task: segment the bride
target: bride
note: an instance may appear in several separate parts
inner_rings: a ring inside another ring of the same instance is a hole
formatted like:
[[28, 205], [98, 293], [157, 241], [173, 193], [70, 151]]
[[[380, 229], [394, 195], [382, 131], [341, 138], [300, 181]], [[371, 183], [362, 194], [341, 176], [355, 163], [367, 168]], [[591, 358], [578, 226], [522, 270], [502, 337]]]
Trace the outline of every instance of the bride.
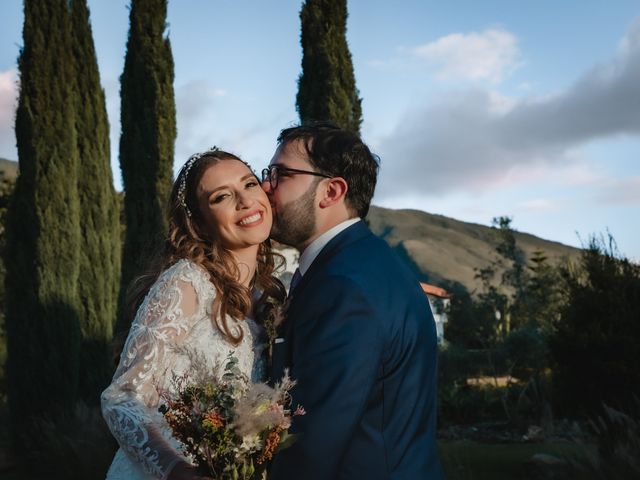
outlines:
[[102, 411], [107, 424], [120, 445], [107, 475], [107, 479], [199, 479], [195, 469], [183, 454], [158, 408], [160, 391], [171, 391], [173, 375], [181, 376], [190, 371], [194, 354], [212, 370], [224, 363], [231, 351], [238, 360], [240, 370], [255, 382], [265, 379], [263, 352], [266, 341], [264, 328], [252, 316], [252, 302], [262, 293], [260, 301], [270, 296], [281, 301], [285, 293], [282, 285], [273, 277], [274, 261], [268, 241], [272, 220], [270, 204], [256, 177], [247, 164], [234, 155], [215, 148], [206, 152], [193, 155], [180, 171], [171, 193], [169, 213], [169, 234], [157, 267], [134, 284], [130, 310], [136, 313], [111, 384], [102, 394]]

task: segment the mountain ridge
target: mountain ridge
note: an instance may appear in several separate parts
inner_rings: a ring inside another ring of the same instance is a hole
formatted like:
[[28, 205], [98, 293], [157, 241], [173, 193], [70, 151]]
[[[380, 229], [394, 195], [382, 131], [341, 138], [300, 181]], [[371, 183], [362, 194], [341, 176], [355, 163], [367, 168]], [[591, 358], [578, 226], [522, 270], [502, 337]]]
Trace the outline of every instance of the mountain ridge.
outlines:
[[[368, 216], [367, 221], [372, 231], [387, 242], [404, 262], [408, 264], [421, 280], [441, 286], [459, 283], [469, 292], [476, 291], [480, 286], [480, 281], [475, 278], [477, 269], [485, 268], [498, 258], [496, 247], [499, 241], [497, 229], [484, 225], [462, 221], [441, 215], [418, 210], [406, 209], [394, 210], [381, 207], [372, 206]], [[536, 251], [543, 251], [551, 265], [578, 259], [581, 250], [558, 242], [543, 239], [529, 233], [515, 231], [516, 245], [523, 251], [526, 261], [530, 260]], [[503, 270], [497, 268], [496, 280], [500, 278]]]
[[[446, 216], [413, 209], [389, 209], [372, 205], [366, 220], [373, 233], [385, 240], [404, 263], [410, 267], [419, 279], [440, 286], [449, 287], [457, 283], [470, 292], [478, 291], [480, 283], [475, 277], [477, 269], [488, 267], [498, 256], [496, 249], [498, 243], [497, 230], [489, 226], [457, 220]], [[581, 250], [561, 243], [543, 239], [529, 233], [515, 231], [516, 245], [524, 252], [526, 260], [530, 260], [536, 250], [544, 251], [552, 265], [565, 261], [577, 259]], [[0, 171], [8, 178], [14, 180], [18, 172], [18, 162], [0, 158]], [[498, 269], [496, 279], [500, 279], [502, 271]], [[298, 258], [293, 253], [291, 258]]]
[[0, 172], [7, 178], [13, 180], [17, 177], [18, 167], [18, 162], [14, 161], [4, 158], [0, 157]]

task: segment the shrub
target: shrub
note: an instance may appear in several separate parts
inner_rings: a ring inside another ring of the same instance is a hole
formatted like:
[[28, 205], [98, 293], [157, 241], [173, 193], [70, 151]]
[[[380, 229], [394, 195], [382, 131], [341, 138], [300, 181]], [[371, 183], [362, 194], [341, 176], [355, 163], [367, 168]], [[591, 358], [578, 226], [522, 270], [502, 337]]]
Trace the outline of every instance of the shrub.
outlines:
[[79, 402], [70, 418], [50, 419], [38, 419], [30, 431], [29, 437], [23, 440], [27, 453], [25, 458], [27, 470], [33, 475], [41, 475], [49, 478], [93, 480], [104, 479], [117, 445], [102, 417], [99, 407], [89, 407]]
[[640, 353], [640, 266], [617, 254], [613, 240], [610, 236], [608, 244], [601, 238], [592, 238], [588, 247], [583, 252], [580, 265], [576, 268], [566, 268], [563, 273], [566, 284], [566, 296], [568, 301], [550, 339], [550, 346], [554, 361], [554, 402], [561, 413], [572, 416], [603, 414], [601, 407], [603, 403], [619, 408], [627, 408], [633, 396], [640, 396], [640, 371], [638, 364]]
[[506, 338], [503, 346], [507, 364], [511, 375], [521, 380], [526, 381], [543, 370], [548, 366], [548, 349], [546, 340], [537, 328], [529, 326], [510, 332]]
[[602, 415], [596, 417], [590, 421], [590, 427], [597, 444], [596, 450], [585, 447], [582, 456], [568, 458], [574, 474], [573, 477], [578, 476], [589, 479], [606, 479], [628, 480], [640, 478], [640, 403], [636, 397], [634, 404], [629, 411], [625, 412], [604, 405]]
[[481, 385], [469, 385], [465, 383], [457, 383], [440, 389], [439, 404], [440, 417], [439, 422], [440, 426], [446, 426], [450, 424], [467, 424], [505, 418], [502, 398], [507, 388], [489, 384]]

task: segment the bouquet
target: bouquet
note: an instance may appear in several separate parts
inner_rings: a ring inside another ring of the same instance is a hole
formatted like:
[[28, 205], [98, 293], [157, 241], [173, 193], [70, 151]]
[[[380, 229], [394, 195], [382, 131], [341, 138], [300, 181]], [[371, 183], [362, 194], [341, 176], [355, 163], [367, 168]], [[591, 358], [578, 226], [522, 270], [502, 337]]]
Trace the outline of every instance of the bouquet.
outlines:
[[164, 403], [159, 408], [176, 438], [183, 444], [185, 452], [198, 467], [202, 474], [218, 479], [243, 479], [266, 478], [266, 468], [276, 450], [288, 446], [294, 438], [288, 432], [293, 416], [305, 414], [304, 409], [299, 405], [295, 411], [289, 410], [290, 398], [289, 392], [295, 384], [286, 373], [281, 382], [274, 387], [261, 383], [251, 383], [238, 369], [238, 361], [234, 356], [229, 356], [220, 380], [215, 377], [191, 383], [188, 377], [174, 378], [176, 394], [160, 393]]

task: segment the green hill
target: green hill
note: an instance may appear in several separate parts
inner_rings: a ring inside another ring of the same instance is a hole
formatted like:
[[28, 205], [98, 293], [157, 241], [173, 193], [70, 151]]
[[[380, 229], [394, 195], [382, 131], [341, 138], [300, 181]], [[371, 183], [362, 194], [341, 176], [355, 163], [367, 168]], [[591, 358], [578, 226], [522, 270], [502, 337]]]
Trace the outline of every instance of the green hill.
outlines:
[[[495, 229], [482, 225], [460, 221], [447, 217], [416, 210], [395, 210], [372, 206], [366, 221], [374, 233], [384, 239], [415, 272], [421, 280], [443, 286], [448, 282], [459, 282], [471, 293], [480, 285], [475, 278], [475, 269], [483, 268], [489, 265], [497, 256], [495, 249], [497, 242]], [[531, 258], [533, 252], [542, 249], [553, 264], [568, 259], [577, 259], [580, 253], [579, 249], [556, 242], [545, 240], [530, 234], [515, 232], [518, 247], [523, 250], [527, 258]], [[18, 163], [0, 157], [0, 171], [13, 180], [17, 174]]]
[[0, 158], [0, 170], [6, 178], [13, 180], [16, 178], [18, 169], [18, 163], [4, 158]]
[[[475, 278], [475, 269], [483, 268], [489, 265], [497, 256], [495, 249], [497, 243], [496, 230], [486, 226], [464, 222], [443, 216], [415, 210], [395, 210], [378, 207], [371, 207], [367, 220], [373, 232], [385, 240], [414, 270], [422, 280], [437, 285], [441, 285], [448, 281], [461, 283], [470, 293], [481, 285]], [[535, 250], [543, 250], [551, 263], [557, 263], [566, 259], [576, 259], [580, 253], [579, 249], [556, 242], [545, 240], [529, 234], [516, 232], [517, 245], [529, 259]]]

